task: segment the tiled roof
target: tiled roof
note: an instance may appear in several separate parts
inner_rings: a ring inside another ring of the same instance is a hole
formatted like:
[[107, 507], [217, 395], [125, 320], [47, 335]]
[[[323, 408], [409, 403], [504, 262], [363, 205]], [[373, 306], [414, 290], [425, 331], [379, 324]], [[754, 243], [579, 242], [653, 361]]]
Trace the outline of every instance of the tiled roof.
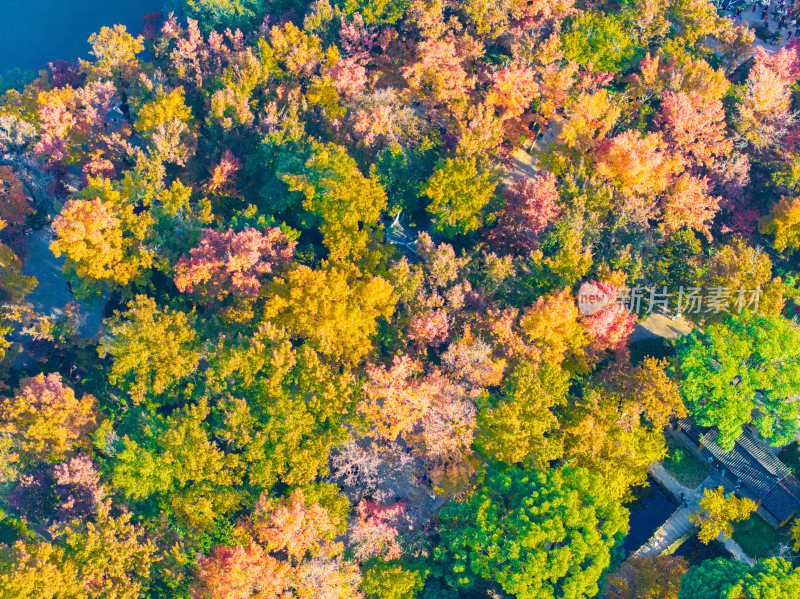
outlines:
[[798, 499], [789, 492], [782, 484], [778, 484], [765, 496], [762, 499], [762, 506], [768, 511], [775, 516], [779, 522], [783, 522], [789, 519], [798, 508]]
[[755, 435], [748, 430], [744, 430], [737, 442], [745, 451], [759, 461], [769, 472], [782, 478], [791, 474], [790, 469], [776, 457], [774, 453], [761, 441], [757, 439]]
[[790, 476], [783, 479], [782, 484], [791, 494], [799, 498], [800, 498], [800, 481], [794, 476]]
[[730, 452], [724, 452], [717, 442], [718, 432], [716, 428], [699, 426], [690, 418], [684, 418], [679, 421], [682, 430], [697, 443], [702, 442], [704, 449], [710, 452], [723, 468], [734, 477], [755, 496], [761, 499], [763, 507], [771, 513], [778, 521], [783, 522], [792, 515], [800, 506], [800, 483], [791, 472], [770, 450], [765, 444], [749, 431], [744, 430]]
[[[772, 471], [776, 467], [768, 468], [737, 442], [732, 450], [728, 452], [724, 452], [717, 442], [718, 431], [713, 429], [703, 435], [703, 444], [725, 468], [729, 472], [739, 480], [756, 495], [761, 498], [767, 495], [783, 476], [777, 477]], [[778, 460], [773, 455], [773, 460]]]

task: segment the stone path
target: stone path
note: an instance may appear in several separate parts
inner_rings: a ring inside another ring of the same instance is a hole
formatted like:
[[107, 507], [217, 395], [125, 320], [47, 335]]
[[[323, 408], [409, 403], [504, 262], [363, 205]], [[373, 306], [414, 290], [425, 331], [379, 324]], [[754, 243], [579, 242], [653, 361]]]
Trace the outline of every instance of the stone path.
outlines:
[[662, 338], [675, 339], [681, 336], [691, 333], [693, 327], [691, 323], [682, 316], [673, 319], [663, 314], [656, 313], [652, 313], [643, 320], [635, 325], [634, 330], [629, 339], [631, 343], [648, 339]]
[[[739, 19], [735, 21], [736, 25], [748, 24], [752, 29], [758, 26], [763, 26], [763, 22], [761, 18], [762, 8], [759, 4], [755, 12], [752, 11], [752, 3], [746, 6]], [[766, 42], [757, 38], [754, 41], [753, 45], [762, 47], [772, 53], [785, 46], [796, 39], [793, 34], [787, 41], [786, 35], [789, 29], [785, 26], [781, 31], [781, 40], [777, 42]], [[769, 23], [768, 28], [770, 32], [778, 32], [777, 24], [778, 20], [772, 13], [770, 9], [769, 16]], [[728, 11], [726, 13], [732, 20], [732, 13]], [[772, 5], [776, 6], [778, 2], [773, 2]]]
[[673, 513], [670, 517], [654, 534], [648, 542], [631, 555], [636, 556], [641, 556], [646, 557], [659, 555], [663, 553], [672, 545], [695, 527], [688, 518], [691, 512], [689, 508], [681, 507]]
[[725, 539], [718, 538], [717, 540], [721, 542], [729, 552], [733, 555], [736, 560], [746, 563], [750, 566], [755, 565], [755, 560], [748, 555], [742, 548], [742, 547], [731, 538]]
[[714, 474], [710, 475], [695, 489], [689, 489], [680, 484], [658, 461], [649, 468], [650, 473], [656, 480], [676, 497], [684, 496], [687, 504], [678, 508], [670, 517], [634, 555], [651, 556], [660, 555], [681, 538], [695, 528], [689, 517], [693, 513], [699, 509], [699, 501], [702, 497], [705, 489], [720, 486], [721, 482]]
[[540, 137], [538, 136], [529, 142], [526, 147], [518, 148], [511, 153], [511, 161], [505, 173], [504, 182], [507, 185], [512, 185], [519, 177], [527, 177], [531, 179], [535, 178], [540, 172], [538, 165], [538, 157], [550, 144], [556, 140], [561, 130], [561, 123], [560, 119], [554, 119], [545, 130]]
[[[633, 556], [654, 556], [662, 554], [671, 546], [696, 527], [690, 520], [690, 515], [699, 510], [699, 501], [703, 496], [706, 488], [715, 488], [719, 486], [724, 486], [724, 482], [716, 473], [712, 473], [696, 489], [689, 489], [680, 484], [663, 466], [659, 461], [649, 468], [650, 474], [676, 497], [684, 496], [687, 504], [678, 508], [641, 548], [631, 554]], [[732, 538], [724, 539], [721, 534], [718, 539], [735, 558], [752, 566], [755, 562]]]

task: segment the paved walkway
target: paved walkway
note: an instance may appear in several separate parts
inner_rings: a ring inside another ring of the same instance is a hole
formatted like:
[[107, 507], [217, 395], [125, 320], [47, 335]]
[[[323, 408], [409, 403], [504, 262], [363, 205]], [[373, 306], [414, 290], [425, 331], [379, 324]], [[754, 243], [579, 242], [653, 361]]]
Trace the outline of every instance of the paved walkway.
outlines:
[[[31, 232], [27, 239], [27, 253], [21, 269], [23, 274], [37, 278], [37, 286], [26, 298], [38, 312], [49, 316], [55, 308], [63, 308], [69, 301], [76, 301], [62, 275], [62, 269], [65, 257], [56, 258], [48, 247], [53, 237], [53, 231], [49, 225], [40, 230]], [[78, 301], [82, 312], [86, 317], [78, 332], [85, 337], [96, 337], [102, 324], [104, 300], [98, 299], [91, 303]]]
[[634, 330], [629, 339], [629, 343], [650, 339], [664, 338], [669, 339], [675, 339], [692, 332], [693, 326], [689, 321], [682, 316], [673, 319], [666, 315], [658, 313], [651, 313], [649, 316], [636, 323]]
[[[759, 497], [748, 492], [746, 488], [742, 487], [736, 488], [736, 479], [731, 477], [731, 473], [727, 472], [725, 476], [720, 477], [726, 489], [736, 491], [740, 496], [747, 497], [759, 504], [757, 512], [762, 518], [772, 526], [777, 529], [781, 527], [781, 523], [760, 504]], [[685, 432], [675, 431], [669, 428], [665, 429], [666, 434], [670, 434], [674, 437], [681, 440], [686, 446], [688, 446], [693, 454], [703, 461], [707, 461], [712, 454], [706, 448], [699, 450], [697, 446], [687, 438]]]
[[671, 546], [692, 530], [694, 526], [688, 518], [693, 511], [686, 507], [679, 507], [670, 517], [654, 534], [648, 541], [648, 542], [631, 555], [647, 557], [659, 555], [663, 553]]
[[[653, 556], [662, 554], [671, 546], [695, 528], [689, 517], [700, 509], [699, 502], [707, 488], [714, 488], [725, 485], [724, 481], [715, 473], [710, 474], [696, 489], [689, 489], [680, 484], [663, 466], [659, 461], [649, 467], [650, 475], [676, 497], [683, 496], [686, 500], [686, 504], [678, 508], [670, 517], [653, 535], [645, 544], [630, 555]], [[735, 558], [752, 566], [756, 562], [732, 539], [724, 539], [721, 534], [718, 539]]]
[[[753, 46], [758, 47], [762, 47], [771, 53], [773, 53], [798, 38], [794, 36], [794, 29], [792, 29], [792, 37], [787, 39], [787, 34], [789, 30], [788, 26], [785, 26], [779, 31], [777, 26], [778, 20], [773, 14], [772, 9], [769, 10], [769, 23], [768, 28], [770, 32], [781, 32], [781, 40], [766, 42], [758, 38], [754, 39]], [[761, 17], [763, 7], [758, 5], [754, 13], [752, 9], [752, 4], [749, 4], [741, 14], [741, 17], [735, 21], [736, 25], [746, 24], [752, 28], [764, 26]], [[726, 14], [732, 19], [732, 13], [726, 10]], [[777, 2], [772, 2], [771, 6], [777, 6]]]
[[750, 566], [755, 565], [755, 560], [748, 555], [742, 548], [742, 547], [731, 538], [726, 539], [718, 538], [717, 540], [721, 542], [729, 552], [733, 555], [736, 560], [746, 563]]
[[682, 537], [694, 529], [694, 525], [688, 517], [699, 509], [699, 501], [703, 496], [705, 488], [715, 488], [723, 484], [714, 473], [710, 475], [695, 489], [689, 489], [680, 484], [663, 466], [660, 462], [655, 462], [649, 469], [651, 475], [663, 486], [678, 499], [682, 496], [686, 499], [686, 504], [678, 508], [672, 515], [634, 555], [652, 556], [661, 554]]
[[538, 158], [560, 134], [562, 124], [561, 119], [555, 118], [542, 133], [541, 138], [537, 136], [530, 141], [526, 146], [516, 149], [511, 153], [510, 162], [505, 172], [504, 183], [511, 186], [518, 178], [523, 177], [533, 179], [541, 173], [538, 163]]

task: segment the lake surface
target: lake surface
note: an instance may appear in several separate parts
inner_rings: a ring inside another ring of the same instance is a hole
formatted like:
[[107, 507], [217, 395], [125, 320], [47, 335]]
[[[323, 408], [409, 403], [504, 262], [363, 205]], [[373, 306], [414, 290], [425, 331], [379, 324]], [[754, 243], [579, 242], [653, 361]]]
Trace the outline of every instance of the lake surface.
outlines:
[[629, 504], [630, 516], [629, 520], [630, 530], [623, 543], [623, 549], [626, 556], [639, 548], [647, 542], [655, 531], [664, 523], [675, 510], [676, 506], [659, 487], [652, 478], [647, 478], [650, 483], [647, 487], [634, 489], [635, 501]]
[[87, 57], [90, 49], [87, 39], [104, 25], [123, 24], [133, 33], [139, 33], [142, 28], [142, 15], [152, 12], [165, 10], [166, 0], [0, 0], [0, 74], [14, 67], [35, 71], [46, 68], [47, 63], [58, 59], [71, 60]]

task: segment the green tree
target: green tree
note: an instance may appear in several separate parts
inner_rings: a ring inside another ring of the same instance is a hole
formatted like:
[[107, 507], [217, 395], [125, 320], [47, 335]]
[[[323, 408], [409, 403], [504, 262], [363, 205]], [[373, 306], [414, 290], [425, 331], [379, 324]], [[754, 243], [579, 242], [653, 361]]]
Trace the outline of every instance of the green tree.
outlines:
[[286, 333], [266, 324], [248, 338], [236, 339], [218, 347], [205, 372], [206, 397], [165, 417], [159, 414], [138, 415], [133, 430], [128, 430], [114, 449], [115, 457], [112, 478], [115, 487], [129, 500], [157, 505], [195, 533], [212, 530], [219, 518], [238, 506], [248, 497], [248, 490], [270, 490], [277, 484], [303, 487], [327, 505], [337, 506], [341, 499], [333, 496], [327, 486], [308, 487], [326, 469], [330, 448], [346, 440], [348, 415], [353, 412], [356, 400], [353, 377], [327, 364], [307, 345], [293, 349]]
[[431, 200], [427, 210], [432, 216], [434, 229], [450, 237], [459, 234], [464, 234], [478, 229], [484, 224], [483, 211], [493, 198], [497, 183], [493, 174], [487, 170], [481, 171], [478, 167], [476, 158], [449, 158], [440, 164], [429, 180], [422, 193]]
[[[330, 447], [347, 439], [347, 414], [353, 411], [356, 399], [351, 376], [338, 373], [337, 369], [324, 363], [318, 354], [306, 346], [293, 351], [284, 345], [285, 340], [275, 343], [266, 343], [262, 341], [249, 348], [234, 349], [228, 357], [232, 361], [225, 365], [214, 363], [212, 367], [222, 379], [210, 383], [246, 399], [227, 399], [220, 404], [218, 416], [222, 423], [215, 428], [216, 440], [229, 452], [236, 453], [246, 469], [245, 480], [251, 485], [267, 489], [279, 481], [291, 485], [310, 484], [326, 467]], [[224, 375], [224, 368], [245, 366], [238, 360], [259, 347], [265, 354], [266, 363], [255, 372], [252, 382]], [[286, 366], [273, 370], [275, 362], [283, 362]]]
[[206, 33], [216, 30], [221, 32], [228, 28], [232, 30], [239, 29], [243, 31], [249, 31], [258, 26], [267, 13], [281, 14], [292, 8], [301, 13], [305, 7], [302, 3], [290, 0], [184, 0], [184, 9], [187, 16], [197, 20], [200, 28]]
[[440, 542], [435, 551], [446, 581], [454, 588], [471, 588], [481, 579], [494, 581], [506, 592], [522, 599], [543, 599], [569, 596], [575, 598], [594, 597], [598, 592], [598, 582], [611, 560], [611, 549], [628, 530], [628, 511], [605, 491], [601, 478], [583, 469], [571, 470], [567, 468], [528, 473], [518, 467], [504, 470], [489, 470], [473, 495], [464, 503], [451, 502], [440, 514]]
[[387, 562], [376, 558], [362, 567], [362, 578], [361, 589], [369, 599], [414, 599], [423, 587], [424, 579], [423, 573], [416, 569], [404, 568], [402, 564], [395, 561]]
[[174, 384], [194, 372], [202, 356], [197, 350], [198, 336], [193, 327], [193, 316], [177, 310], [159, 308], [153, 299], [144, 295], [138, 295], [128, 305], [128, 310], [123, 313], [116, 311], [114, 316], [107, 321], [108, 333], [101, 338], [98, 350], [100, 357], [112, 356], [113, 360], [109, 381], [113, 384], [119, 384], [130, 393], [134, 403], [140, 403], [149, 395], [162, 393]]
[[299, 191], [304, 195], [303, 208], [309, 212], [303, 223], [304, 227], [319, 229], [331, 260], [351, 258], [356, 259], [364, 253], [373, 230], [387, 204], [386, 194], [378, 181], [363, 176], [354, 160], [349, 156], [344, 148], [334, 144], [322, 144], [315, 143], [312, 147], [311, 155], [297, 173], [284, 174], [283, 178], [289, 184], [292, 191]]
[[584, 65], [590, 63], [598, 70], [614, 72], [622, 71], [631, 66], [636, 53], [639, 48], [631, 35], [630, 25], [618, 15], [587, 11], [579, 14], [573, 21], [569, 30], [563, 37], [564, 54], [568, 59]]
[[800, 570], [793, 568], [790, 563], [781, 558], [770, 558], [757, 562], [752, 568], [743, 562], [719, 558], [712, 560], [707, 560], [689, 570], [682, 579], [679, 599], [759, 599], [763, 598], [776, 599], [794, 599], [800, 595]]
[[334, 4], [342, 8], [347, 15], [358, 13], [363, 17], [365, 23], [372, 25], [382, 25], [395, 23], [401, 19], [410, 3], [411, 0], [335, 0]]
[[[668, 290], [678, 290], [682, 285], [685, 289], [698, 286], [699, 260], [702, 251], [700, 242], [695, 232], [687, 230], [680, 230], [670, 235], [662, 244], [653, 260], [647, 262], [648, 269], [647, 280], [659, 290], [666, 286]], [[676, 306], [677, 298], [673, 297], [673, 306]]]
[[791, 442], [797, 432], [800, 403], [786, 400], [800, 392], [800, 330], [796, 324], [781, 317], [745, 313], [729, 316], [722, 322], [708, 325], [704, 332], [696, 331], [678, 341], [677, 358], [680, 390], [687, 407], [700, 425], [715, 426], [719, 429], [718, 443], [728, 452], [741, 434], [741, 427], [751, 422], [753, 412], [757, 407], [760, 413], [755, 423], [761, 435], [776, 446]]
[[479, 431], [475, 442], [483, 454], [492, 459], [512, 464], [519, 463], [529, 467], [546, 468], [549, 462], [563, 455], [563, 440], [558, 421], [552, 408], [565, 404], [568, 387], [568, 376], [560, 367], [546, 364], [537, 367], [529, 363], [522, 363], [509, 375], [504, 384], [503, 393], [497, 405], [481, 410], [478, 416]]
[[238, 456], [224, 453], [210, 435], [205, 422], [210, 412], [207, 402], [201, 401], [199, 405], [186, 407], [166, 419], [157, 415], [143, 418], [144, 427], [137, 440], [125, 436], [120, 443], [121, 449], [115, 457], [112, 483], [126, 498], [137, 501], [153, 498], [158, 500], [163, 511], [176, 517], [179, 523], [188, 527], [194, 534], [210, 529], [215, 519], [239, 504], [242, 496], [230, 487], [242, 483]]

